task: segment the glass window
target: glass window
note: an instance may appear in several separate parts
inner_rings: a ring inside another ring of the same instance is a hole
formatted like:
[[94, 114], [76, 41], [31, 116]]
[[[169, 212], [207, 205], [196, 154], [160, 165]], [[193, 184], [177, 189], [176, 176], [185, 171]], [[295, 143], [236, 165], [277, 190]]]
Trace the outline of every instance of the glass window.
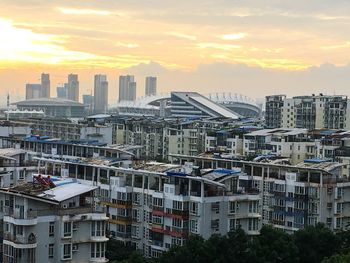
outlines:
[[63, 247], [63, 259], [71, 259], [72, 257], [72, 245], [70, 244], [64, 244]]

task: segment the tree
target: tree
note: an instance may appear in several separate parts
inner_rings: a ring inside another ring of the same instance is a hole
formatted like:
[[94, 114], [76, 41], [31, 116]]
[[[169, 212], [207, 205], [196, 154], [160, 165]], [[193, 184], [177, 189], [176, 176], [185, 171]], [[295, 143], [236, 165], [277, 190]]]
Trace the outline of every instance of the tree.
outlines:
[[106, 257], [111, 261], [121, 261], [125, 259], [128, 259], [131, 254], [133, 253], [134, 249], [130, 246], [125, 245], [123, 242], [115, 240], [116, 239], [111, 239], [107, 242]]
[[298, 248], [300, 261], [302, 263], [316, 263], [321, 262], [324, 258], [329, 257], [338, 252], [341, 244], [340, 238], [322, 224], [318, 224], [315, 226], [310, 226], [303, 230], [297, 231], [294, 235], [295, 244]]
[[334, 255], [330, 257], [323, 260], [322, 263], [350, 263], [350, 254], [342, 255], [337, 254], [335, 255]]
[[293, 237], [286, 233], [281, 230], [275, 229], [269, 226], [265, 226], [261, 228], [260, 235], [254, 238], [253, 246], [253, 250], [256, 254], [256, 262], [280, 262], [293, 263], [299, 261], [298, 253], [298, 249], [294, 242]]

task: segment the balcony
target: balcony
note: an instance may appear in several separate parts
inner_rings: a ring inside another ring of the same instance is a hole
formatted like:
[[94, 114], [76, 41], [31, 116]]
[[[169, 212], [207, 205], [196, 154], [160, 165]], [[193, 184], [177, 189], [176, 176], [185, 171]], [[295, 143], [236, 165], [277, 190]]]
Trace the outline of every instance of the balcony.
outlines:
[[162, 228], [154, 227], [152, 226], [151, 230], [154, 232], [159, 233], [176, 237], [182, 237], [184, 238], [188, 236], [188, 232], [187, 229], [183, 228], [174, 227], [166, 226], [166, 229]]
[[16, 248], [21, 249], [26, 249], [35, 248], [37, 247], [37, 243], [35, 235], [32, 233], [27, 236], [17, 235], [16, 235], [9, 233], [4, 233], [4, 238], [3, 242], [4, 244], [8, 244]]

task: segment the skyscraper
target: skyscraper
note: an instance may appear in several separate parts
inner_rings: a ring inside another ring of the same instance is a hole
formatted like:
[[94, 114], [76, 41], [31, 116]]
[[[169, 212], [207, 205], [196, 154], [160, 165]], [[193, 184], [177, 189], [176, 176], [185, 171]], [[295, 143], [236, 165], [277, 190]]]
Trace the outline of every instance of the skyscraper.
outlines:
[[128, 100], [133, 101], [137, 100], [136, 99], [136, 82], [131, 82], [129, 83], [128, 96]]
[[136, 83], [134, 80], [134, 76], [130, 75], [125, 75], [127, 76], [119, 76], [119, 102], [125, 100], [127, 100], [132, 101], [136, 99]]
[[106, 75], [104, 75], [98, 74], [100, 75], [95, 75], [94, 80], [94, 112], [97, 113], [104, 113], [107, 111], [108, 107], [108, 84]]
[[36, 99], [41, 97], [41, 84], [26, 84], [26, 100], [32, 99]]
[[61, 98], [66, 99], [67, 97], [67, 84], [64, 84], [64, 86], [58, 86], [56, 90], [57, 94], [57, 98]]
[[156, 77], [148, 76], [147, 78], [146, 76], [145, 89], [145, 95], [147, 96], [156, 95], [157, 91], [157, 79]]
[[76, 74], [70, 74], [68, 75], [67, 92], [67, 97], [69, 100], [78, 101], [79, 101], [79, 86], [78, 75]]
[[51, 97], [50, 96], [50, 78], [49, 74], [43, 73], [41, 75], [41, 93], [40, 97], [47, 98]]

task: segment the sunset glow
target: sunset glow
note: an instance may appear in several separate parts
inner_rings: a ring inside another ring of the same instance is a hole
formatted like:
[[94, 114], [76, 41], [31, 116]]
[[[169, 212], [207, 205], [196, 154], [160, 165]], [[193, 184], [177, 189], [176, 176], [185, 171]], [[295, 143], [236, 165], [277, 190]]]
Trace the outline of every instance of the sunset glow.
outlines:
[[[49, 70], [53, 76], [57, 72], [73, 72], [79, 70], [86, 72], [114, 72], [114, 79], [119, 72], [125, 72], [136, 67], [146, 74], [152, 74], [156, 70], [175, 80], [180, 73], [195, 79], [201, 79], [196, 74], [204, 65], [228, 65], [228, 67], [238, 65], [260, 70], [275, 71], [287, 74], [301, 73], [328, 63], [337, 67], [347, 66], [349, 62], [348, 54], [350, 49], [349, 16], [350, 6], [342, 1], [332, 1], [332, 5], [323, 5], [316, 1], [270, 1], [230, 1], [226, 0], [212, 1], [178, 1], [174, 4], [157, 0], [139, 2], [121, 1], [43, 1], [5, 0], [0, 2], [0, 67], [5, 73], [14, 70], [20, 71], [28, 67], [37, 73]], [[204, 84], [213, 81], [207, 73], [202, 79]], [[197, 88], [203, 88], [199, 83]]]

